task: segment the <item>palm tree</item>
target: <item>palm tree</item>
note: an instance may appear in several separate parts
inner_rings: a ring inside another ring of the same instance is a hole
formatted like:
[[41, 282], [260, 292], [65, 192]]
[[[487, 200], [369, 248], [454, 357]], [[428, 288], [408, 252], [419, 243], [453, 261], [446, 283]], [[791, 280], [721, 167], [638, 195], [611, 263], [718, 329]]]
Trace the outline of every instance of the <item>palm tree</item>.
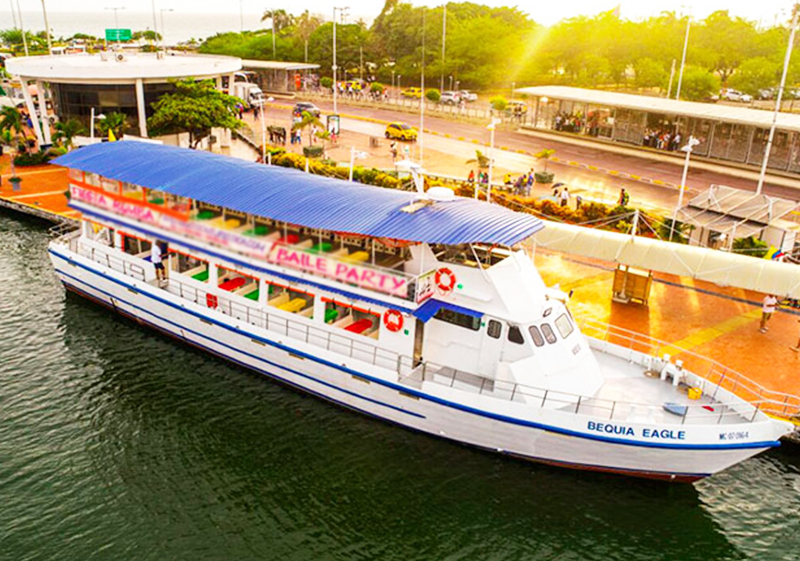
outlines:
[[270, 10], [265, 10], [260, 21], [271, 20], [273, 49], [273, 58], [276, 58], [276, 36], [279, 28], [284, 28], [290, 26], [292, 23], [294, 18], [283, 9], [274, 9]]
[[10, 106], [5, 106], [0, 111], [0, 131], [12, 131], [18, 137], [24, 136], [24, 123], [21, 112], [16, 107]]
[[69, 151], [72, 146], [74, 137], [86, 133], [86, 127], [78, 120], [73, 118], [66, 121], [61, 121], [55, 124], [55, 128], [56, 130], [53, 136], [54, 140], [61, 141], [62, 145]]
[[[314, 132], [314, 127], [324, 131], [324, 126], [321, 120], [313, 114], [307, 111], [303, 111], [302, 116], [302, 120], [293, 124], [292, 129], [294, 131], [308, 129], [309, 131], [309, 145], [313, 144]], [[317, 132], [317, 136], [319, 136], [319, 130]]]
[[296, 30], [296, 34], [304, 43], [304, 62], [308, 63], [308, 44], [310, 37], [313, 33], [322, 23], [322, 19], [315, 15], [311, 15], [307, 9], [295, 20]]
[[98, 121], [97, 128], [103, 136], [108, 136], [109, 132], [112, 132], [116, 138], [121, 138], [129, 125], [127, 120], [127, 116], [123, 113], [117, 112], [113, 112], [106, 115], [104, 119]]

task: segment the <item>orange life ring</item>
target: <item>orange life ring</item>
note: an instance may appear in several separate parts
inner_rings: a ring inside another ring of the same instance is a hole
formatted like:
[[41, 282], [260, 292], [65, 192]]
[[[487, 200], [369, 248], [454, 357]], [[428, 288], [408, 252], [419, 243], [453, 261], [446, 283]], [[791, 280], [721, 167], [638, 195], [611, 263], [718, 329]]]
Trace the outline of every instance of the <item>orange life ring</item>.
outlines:
[[444, 267], [437, 270], [435, 274], [435, 282], [440, 291], [444, 293], [448, 293], [453, 290], [456, 284], [456, 278], [453, 272], [448, 268]]
[[383, 316], [383, 320], [384, 324], [388, 331], [392, 332], [396, 332], [400, 331], [403, 327], [404, 320], [402, 314], [398, 310], [390, 309], [385, 312]]

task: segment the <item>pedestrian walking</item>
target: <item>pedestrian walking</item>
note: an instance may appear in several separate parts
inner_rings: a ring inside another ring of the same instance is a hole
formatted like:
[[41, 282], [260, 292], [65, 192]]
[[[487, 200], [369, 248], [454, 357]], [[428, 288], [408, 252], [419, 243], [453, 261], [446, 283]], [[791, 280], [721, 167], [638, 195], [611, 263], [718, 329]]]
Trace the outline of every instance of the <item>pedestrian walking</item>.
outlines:
[[568, 204], [569, 200], [569, 196], [568, 187], [564, 186], [563, 190], [561, 191], [560, 198], [560, 206], [565, 208]]
[[582, 198], [580, 195], [576, 195], [575, 199], [576, 203], [576, 211], [581, 209], [582, 203]]
[[397, 143], [394, 139], [390, 144], [390, 150], [392, 157], [393, 161], [396, 161], [398, 153], [397, 147]]
[[778, 306], [778, 300], [776, 296], [771, 294], [769, 294], [764, 297], [762, 304], [762, 315], [760, 325], [760, 332], [765, 334], [768, 329], [767, 323]]
[[626, 188], [621, 188], [619, 198], [617, 202], [618, 205], [623, 206], [627, 206], [627, 205], [629, 201], [629, 195], [625, 189]]

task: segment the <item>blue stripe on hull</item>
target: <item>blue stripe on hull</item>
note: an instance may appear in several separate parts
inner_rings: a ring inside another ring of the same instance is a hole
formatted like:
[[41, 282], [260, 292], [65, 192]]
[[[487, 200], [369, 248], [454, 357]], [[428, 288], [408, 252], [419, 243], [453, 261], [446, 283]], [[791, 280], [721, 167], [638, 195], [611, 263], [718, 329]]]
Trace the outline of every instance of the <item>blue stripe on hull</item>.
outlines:
[[[544, 431], [614, 444], [651, 448], [690, 450], [714, 450], [759, 449], [781, 446], [778, 441], [766, 441], [750, 443], [693, 445], [689, 444], [653, 443], [627, 440], [599, 435], [593, 435], [553, 426], [493, 413], [473, 408], [420, 392], [412, 388], [391, 383], [331, 362], [254, 334], [226, 324], [204, 314], [187, 309], [169, 301], [147, 292], [137, 290], [134, 286], [105, 274], [101, 271], [77, 262], [51, 248], [50, 252], [75, 265], [121, 286], [131, 289], [144, 296], [240, 335], [257, 340], [274, 347], [303, 357], [328, 367], [342, 371], [357, 377], [440, 405], [472, 414], [511, 424], [539, 429]], [[129, 302], [116, 298], [128, 305], [152, 315], [165, 322], [173, 323]], [[76, 278], [63, 271], [56, 269], [59, 273], [72, 278]], [[107, 292], [96, 289], [111, 297]], [[226, 344], [214, 341], [222, 346]], [[234, 348], [238, 352], [243, 352]]]
[[[337, 400], [329, 396], [291, 382], [286, 379], [268, 371], [260, 369], [223, 354], [200, 343], [189, 340], [158, 325], [117, 307], [112, 306], [89, 293], [69, 283], [63, 282], [65, 288], [93, 302], [115, 311], [121, 315], [198, 349], [269, 378], [297, 390], [314, 396], [347, 409], [390, 424], [425, 435], [430, 436], [458, 444], [470, 446], [496, 455], [497, 450], [481, 446], [465, 444], [464, 442], [420, 429], [382, 417], [371, 412]], [[552, 459], [502, 451], [502, 455], [517, 459], [565, 468], [629, 476], [666, 481], [688, 483], [700, 480], [712, 474], [677, 473], [653, 471], [641, 471], [597, 465], [558, 461]]]

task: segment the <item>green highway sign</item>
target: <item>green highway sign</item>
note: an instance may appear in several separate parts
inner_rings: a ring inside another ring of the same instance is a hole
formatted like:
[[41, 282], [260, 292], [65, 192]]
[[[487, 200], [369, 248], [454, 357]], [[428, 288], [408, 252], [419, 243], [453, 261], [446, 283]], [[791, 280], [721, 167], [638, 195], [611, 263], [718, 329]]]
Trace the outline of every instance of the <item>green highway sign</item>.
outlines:
[[132, 36], [131, 29], [105, 29], [105, 39], [108, 41], [130, 41]]

